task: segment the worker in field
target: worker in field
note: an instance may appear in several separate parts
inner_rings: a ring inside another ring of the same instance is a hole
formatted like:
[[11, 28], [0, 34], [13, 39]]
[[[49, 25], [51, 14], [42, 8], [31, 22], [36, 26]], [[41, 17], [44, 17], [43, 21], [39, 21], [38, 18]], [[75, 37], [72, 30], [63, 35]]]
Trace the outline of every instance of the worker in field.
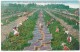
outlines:
[[51, 18], [50, 21], [47, 22], [47, 26], [49, 26], [52, 22], [53, 24], [54, 19], [55, 18]]
[[17, 28], [22, 25], [22, 23], [21, 21], [18, 25], [17, 23]]
[[50, 24], [49, 20], [47, 23], [47, 26], [51, 25]]
[[65, 45], [67, 44], [63, 43], [62, 42], [63, 50], [71, 50], [68, 48], [69, 47]]
[[19, 36], [18, 28], [16, 27], [13, 28], [14, 34], [14, 35]]
[[67, 40], [70, 44], [72, 41], [72, 37], [69, 35], [68, 34]]
[[69, 31], [67, 29], [64, 34], [67, 33], [65, 34], [69, 34]]
[[69, 33], [69, 32], [65, 27], [64, 30], [65, 32], [63, 33], [68, 35]]
[[57, 27], [56, 26], [56, 31], [54, 32], [59, 32], [59, 28]]
[[40, 21], [39, 26], [40, 30], [42, 30], [43, 26], [41, 22]]

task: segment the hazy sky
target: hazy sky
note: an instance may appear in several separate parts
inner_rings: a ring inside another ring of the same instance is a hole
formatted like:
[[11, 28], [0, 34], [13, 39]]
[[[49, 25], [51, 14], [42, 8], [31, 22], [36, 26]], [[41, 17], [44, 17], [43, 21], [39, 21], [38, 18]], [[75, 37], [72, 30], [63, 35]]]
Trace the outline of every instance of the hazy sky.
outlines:
[[[79, 8], [79, 0], [2, 0], [0, 1], [53, 1], [55, 4], [55, 1], [57, 1], [57, 3], [59, 3], [63, 4], [68, 5], [73, 8]], [[45, 5], [47, 3], [37, 3], [40, 4]]]
[[1, 0], [4, 1], [79, 1], [77, 0]]

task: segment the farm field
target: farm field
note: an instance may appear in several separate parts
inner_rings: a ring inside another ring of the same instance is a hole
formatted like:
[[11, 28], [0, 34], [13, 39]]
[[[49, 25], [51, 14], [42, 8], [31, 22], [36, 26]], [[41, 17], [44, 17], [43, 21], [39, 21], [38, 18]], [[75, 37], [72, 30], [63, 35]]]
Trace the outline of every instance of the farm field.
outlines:
[[[64, 31], [66, 31], [64, 30], [64, 27], [61, 26], [61, 24], [57, 21], [56, 20], [52, 21], [52, 23], [48, 26], [50, 33], [52, 33], [53, 39], [51, 40], [52, 42], [51, 42], [51, 45], [53, 50], [62, 50], [62, 48], [61, 48], [62, 46], [60, 44], [61, 44], [61, 42], [66, 42], [69, 47], [72, 51], [73, 49], [79, 49], [78, 47], [75, 46], [79, 46], [79, 42], [72, 36], [74, 40], [73, 40], [74, 43], [68, 44], [68, 42], [66, 41], [66, 39], [68, 35], [67, 34], [64, 34]], [[53, 18], [45, 12], [45, 17], [44, 18], [47, 25], [47, 21], [50, 21]], [[56, 27], [59, 27], [60, 30], [60, 32], [57, 33], [55, 31], [56, 30]], [[74, 45], [75, 43], [76, 45]], [[72, 47], [74, 45], [74, 47]], [[75, 42], [76, 41], [76, 42]], [[77, 43], [78, 43], [78, 44]], [[75, 48], [76, 47], [76, 48]]]
[[[10, 3], [5, 5], [3, 1], [1, 5], [1, 9], [2, 7], [1, 12], [1, 50], [6, 51], [10, 50], [11, 51], [15, 50], [16, 51], [26, 50], [35, 51], [40, 50], [38, 51], [43, 50], [51, 51], [58, 50], [79, 50], [80, 43], [79, 38], [80, 38], [79, 33], [79, 23], [80, 25], [79, 17], [75, 12], [78, 8], [75, 9], [69, 8], [70, 7], [62, 4], [54, 4], [40, 5], [36, 3], [20, 4], [16, 4], [17, 2], [13, 4], [14, 3]], [[61, 12], [62, 11], [64, 12]]]
[[[77, 21], [70, 19], [69, 18], [71, 17], [67, 18], [65, 17], [67, 16], [63, 16], [57, 13], [53, 12], [52, 12], [54, 15], [62, 19], [70, 25], [72, 25], [72, 27], [78, 30], [79, 30], [79, 24], [76, 25], [76, 24], [78, 20]], [[77, 18], [79, 18], [78, 16]], [[63, 15], [64, 15], [64, 14], [63, 13]]]

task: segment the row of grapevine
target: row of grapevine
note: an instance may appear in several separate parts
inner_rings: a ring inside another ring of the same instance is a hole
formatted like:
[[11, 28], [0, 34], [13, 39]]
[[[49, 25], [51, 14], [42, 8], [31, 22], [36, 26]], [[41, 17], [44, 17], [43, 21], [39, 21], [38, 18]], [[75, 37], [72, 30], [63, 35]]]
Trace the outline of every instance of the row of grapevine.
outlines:
[[1, 21], [3, 24], [4, 25], [8, 24], [13, 21], [19, 18], [16, 14], [15, 16], [12, 16], [12, 17], [1, 20]]
[[[68, 43], [67, 38], [68, 35], [66, 34], [64, 34], [64, 27], [62, 27], [60, 23], [58, 21], [54, 20], [52, 22], [54, 23], [52, 23], [48, 26], [49, 30], [52, 35], [53, 39], [52, 37], [51, 44], [51, 46], [53, 50], [63, 50], [63, 46], [62, 48], [61, 43], [65, 42], [67, 46], [68, 46], [70, 50], [78, 50], [79, 48], [79, 43], [74, 37], [70, 35], [72, 38], [72, 42], [70, 43]], [[45, 12], [44, 13], [44, 17], [45, 15], [44, 19], [47, 25], [47, 22], [51, 20], [53, 18]], [[59, 28], [59, 32], [55, 32], [56, 28], [57, 26]]]
[[7, 38], [5, 38], [7, 39], [3, 41], [2, 44], [1, 49], [4, 50], [20, 50], [24, 49], [24, 47], [31, 45], [28, 43], [28, 39], [29, 40], [33, 38], [33, 33], [32, 33], [36, 24], [36, 23], [38, 16], [38, 11], [36, 12], [31, 16], [28, 17], [28, 20], [24, 21], [21, 26], [18, 27], [19, 35], [20, 36], [16, 36], [12, 34], [14, 33], [12, 31]]
[[[56, 9], [52, 10], [54, 9], [49, 9], [52, 11], [63, 14], [64, 15], [66, 15], [74, 18], [78, 20], [79, 20], [79, 16], [71, 15], [73, 14], [69, 11], [66, 12], [66, 10]], [[69, 8], [69, 10], [70, 10], [70, 9]], [[64, 12], [65, 12], [65, 13], [64, 14]], [[74, 13], [74, 12], [73, 11], [73, 13]]]
[[71, 20], [68, 18], [62, 16], [56, 13], [52, 12], [54, 15], [63, 20], [70, 25], [75, 29], [79, 30], [79, 24], [76, 25], [76, 21], [72, 20]]

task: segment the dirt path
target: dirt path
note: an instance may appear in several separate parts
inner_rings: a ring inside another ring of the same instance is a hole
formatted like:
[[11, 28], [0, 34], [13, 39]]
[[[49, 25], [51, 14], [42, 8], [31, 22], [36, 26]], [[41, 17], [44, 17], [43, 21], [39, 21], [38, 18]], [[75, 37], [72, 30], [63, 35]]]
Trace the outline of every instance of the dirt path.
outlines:
[[61, 23], [61, 25], [65, 27], [67, 30], [68, 28], [69, 34], [70, 34], [76, 38], [78, 39], [79, 37], [79, 32], [76, 30], [72, 28], [73, 27], [69, 25], [61, 19], [57, 18], [56, 16], [49, 12], [50, 11], [45, 10], [48, 14], [54, 18]]
[[3, 20], [11, 17], [17, 15], [21, 15], [25, 12], [20, 12], [22, 13], [18, 13], [11, 15], [5, 17], [1, 17], [1, 20]]
[[[39, 16], [39, 17], [34, 30], [33, 32], [34, 36], [32, 40], [31, 40], [28, 42], [32, 44], [28, 47], [25, 47], [24, 50], [52, 50], [51, 47], [51, 42], [50, 44], [52, 37], [52, 36], [46, 26], [44, 22], [44, 21], [43, 17]], [[39, 21], [42, 25], [43, 23], [43, 27], [40, 31], [39, 23]]]
[[71, 15], [67, 15], [58, 11], [51, 10], [51, 11], [63, 16], [67, 18], [75, 20], [77, 23], [79, 20], [75, 18], [70, 16]]
[[[7, 36], [8, 38], [9, 33], [13, 31], [12, 28], [16, 26], [18, 26], [16, 25], [26, 20], [27, 18], [27, 14], [26, 16], [20, 17], [16, 20], [12, 22], [11, 23], [4, 26], [1, 26], [1, 42], [3, 42], [6, 38]], [[37, 11], [38, 10], [34, 11], [28, 15], [31, 15]]]
[[71, 20], [75, 20], [76, 22], [80, 21], [78, 20], [73, 17], [63, 14], [62, 13], [53, 11], [53, 12], [58, 14], [62, 16], [70, 19]]

